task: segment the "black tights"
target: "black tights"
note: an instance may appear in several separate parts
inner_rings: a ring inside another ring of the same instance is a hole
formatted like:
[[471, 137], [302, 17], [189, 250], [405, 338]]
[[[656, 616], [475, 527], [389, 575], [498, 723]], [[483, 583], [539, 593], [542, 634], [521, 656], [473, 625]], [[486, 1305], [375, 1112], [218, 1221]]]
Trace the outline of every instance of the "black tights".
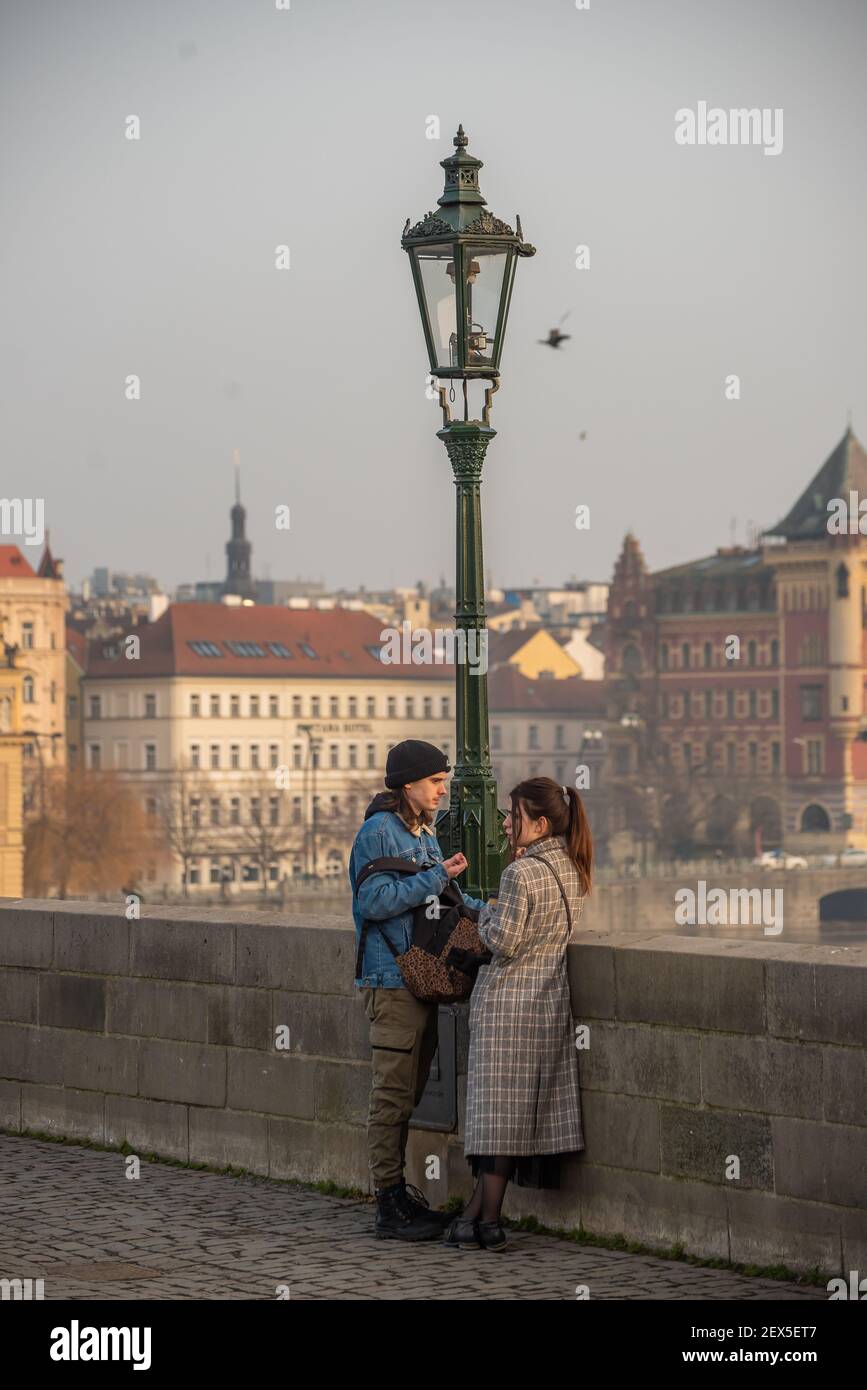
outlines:
[[515, 1171], [515, 1161], [513, 1157], [498, 1156], [493, 1159], [493, 1171], [479, 1172], [474, 1192], [462, 1214], [462, 1220], [480, 1220], [485, 1223], [499, 1221], [501, 1209], [507, 1186]]

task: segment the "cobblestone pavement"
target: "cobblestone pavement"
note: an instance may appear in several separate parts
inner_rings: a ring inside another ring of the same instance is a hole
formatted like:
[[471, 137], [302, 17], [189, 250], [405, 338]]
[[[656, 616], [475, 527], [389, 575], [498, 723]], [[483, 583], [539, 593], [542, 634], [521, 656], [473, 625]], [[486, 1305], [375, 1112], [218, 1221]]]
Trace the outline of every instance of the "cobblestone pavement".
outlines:
[[123, 1155], [0, 1134], [0, 1278], [44, 1278], [45, 1299], [177, 1300], [274, 1299], [279, 1285], [287, 1285], [290, 1299], [574, 1299], [576, 1285], [587, 1284], [591, 1299], [724, 1300], [828, 1299], [826, 1291], [591, 1247], [544, 1236], [509, 1231], [510, 1247], [501, 1253], [451, 1251], [435, 1241], [416, 1246], [376, 1239], [372, 1233], [374, 1206], [368, 1202], [337, 1198], [259, 1178], [241, 1178], [155, 1164], [142, 1164], [140, 1179], [127, 1180]]

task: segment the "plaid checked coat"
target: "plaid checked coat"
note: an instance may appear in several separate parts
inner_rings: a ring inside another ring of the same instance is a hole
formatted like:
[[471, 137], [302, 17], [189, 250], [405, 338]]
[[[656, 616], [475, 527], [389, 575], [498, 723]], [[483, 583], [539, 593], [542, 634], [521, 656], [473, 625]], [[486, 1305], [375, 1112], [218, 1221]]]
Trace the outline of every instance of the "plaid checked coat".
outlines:
[[566, 965], [566, 949], [569, 932], [566, 911], [557, 881], [538, 856], [543, 853], [555, 866], [568, 896], [574, 927], [584, 906], [577, 870], [566, 852], [564, 836], [548, 836], [528, 847], [524, 856], [508, 865], [501, 878], [498, 903], [485, 905], [479, 916], [479, 934], [495, 958], [479, 970], [470, 1002], [468, 1078], [464, 1154], [530, 1155], [577, 1151], [584, 1148], [580, 1108], [578, 1066]]

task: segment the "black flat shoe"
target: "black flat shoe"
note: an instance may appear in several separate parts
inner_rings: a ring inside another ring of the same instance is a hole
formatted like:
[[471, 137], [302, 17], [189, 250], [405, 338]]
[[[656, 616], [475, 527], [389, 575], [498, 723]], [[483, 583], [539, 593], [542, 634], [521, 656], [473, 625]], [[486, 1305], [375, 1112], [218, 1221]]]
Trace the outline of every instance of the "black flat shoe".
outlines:
[[472, 1220], [466, 1220], [461, 1217], [454, 1217], [443, 1236], [443, 1243], [451, 1248], [465, 1250], [476, 1250], [480, 1248], [476, 1222]]
[[499, 1222], [484, 1222], [478, 1221], [476, 1227], [478, 1241], [481, 1248], [491, 1251], [498, 1251], [504, 1249], [508, 1243], [505, 1231]]

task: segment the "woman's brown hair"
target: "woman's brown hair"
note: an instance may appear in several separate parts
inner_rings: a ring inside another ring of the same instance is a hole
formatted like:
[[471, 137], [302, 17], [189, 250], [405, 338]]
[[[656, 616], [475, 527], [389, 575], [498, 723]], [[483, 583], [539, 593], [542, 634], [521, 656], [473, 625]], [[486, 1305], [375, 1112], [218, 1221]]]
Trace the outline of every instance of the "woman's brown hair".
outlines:
[[510, 862], [515, 859], [522, 818], [521, 811], [522, 803], [531, 819], [547, 818], [551, 835], [565, 837], [565, 849], [577, 869], [583, 893], [591, 893], [593, 843], [585, 808], [577, 791], [568, 784], [564, 787], [547, 777], [534, 777], [521, 782], [510, 792], [512, 825]]

